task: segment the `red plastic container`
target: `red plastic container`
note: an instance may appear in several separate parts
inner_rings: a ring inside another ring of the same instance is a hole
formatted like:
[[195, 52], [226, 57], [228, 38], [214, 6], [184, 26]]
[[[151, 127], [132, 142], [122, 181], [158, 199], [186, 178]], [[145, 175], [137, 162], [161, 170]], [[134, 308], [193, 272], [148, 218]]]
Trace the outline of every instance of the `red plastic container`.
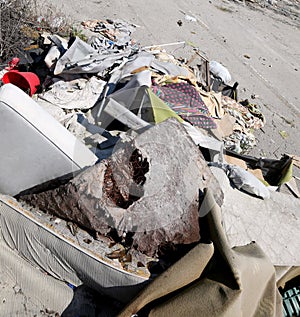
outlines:
[[31, 96], [35, 93], [40, 85], [40, 81], [38, 76], [34, 73], [30, 72], [21, 72], [14, 70], [13, 70], [4, 74], [2, 80], [4, 84], [10, 83], [13, 84], [29, 94]]

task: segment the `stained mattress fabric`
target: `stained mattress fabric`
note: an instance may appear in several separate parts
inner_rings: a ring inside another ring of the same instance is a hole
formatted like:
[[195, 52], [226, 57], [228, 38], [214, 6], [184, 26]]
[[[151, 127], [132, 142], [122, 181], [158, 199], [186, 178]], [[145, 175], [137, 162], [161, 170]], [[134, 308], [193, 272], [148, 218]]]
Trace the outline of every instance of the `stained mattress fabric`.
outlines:
[[99, 256], [86, 248], [82, 245], [77, 244], [72, 241], [75, 237], [67, 237], [49, 228], [49, 225], [43, 224], [28, 211], [19, 206], [13, 199], [8, 196], [0, 196], [0, 226], [1, 230], [0, 235], [2, 243], [12, 250], [16, 251], [19, 255], [30, 263], [58, 280], [70, 283], [75, 286], [79, 286], [83, 283], [92, 288], [116, 299], [120, 301], [126, 302], [133, 298], [143, 287], [143, 285], [148, 279], [120, 269], [107, 263]]
[[0, 240], [1, 255], [0, 268], [0, 288], [1, 306], [0, 315], [8, 317], [21, 316], [45, 316], [46, 311], [52, 311], [60, 314], [72, 300], [73, 292], [71, 288], [65, 283], [54, 278], [38, 269], [23, 258], [19, 256], [17, 251], [10, 248], [6, 243], [2, 234]]

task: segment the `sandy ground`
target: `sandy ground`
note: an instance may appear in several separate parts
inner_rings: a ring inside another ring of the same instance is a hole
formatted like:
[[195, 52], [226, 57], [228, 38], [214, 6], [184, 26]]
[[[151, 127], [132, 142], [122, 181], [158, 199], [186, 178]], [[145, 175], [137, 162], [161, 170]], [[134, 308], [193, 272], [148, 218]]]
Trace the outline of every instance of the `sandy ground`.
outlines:
[[[300, 118], [300, 46], [299, 42], [300, 34], [300, 2], [296, 0], [268, 1], [231, 1], [221, 0], [201, 1], [197, 0], [183, 1], [160, 0], [144, 1], [136, 0], [118, 1], [114, 0], [108, 1], [104, 0], [70, 1], [51, 0], [50, 2], [68, 15], [78, 24], [82, 21], [90, 19], [119, 18], [140, 26], [132, 36], [143, 45], [162, 44], [183, 41], [192, 43], [202, 51], [209, 59], [218, 61], [228, 68], [234, 81], [239, 82], [239, 95], [241, 99], [247, 98], [259, 105], [267, 120], [266, 126], [256, 133], [258, 145], [249, 153], [253, 155], [274, 158], [280, 158], [283, 153], [300, 154], [299, 126]], [[184, 51], [171, 46], [168, 51], [173, 52], [175, 56], [182, 55], [188, 58], [192, 53], [192, 47], [186, 47]], [[185, 20], [185, 14], [195, 17], [198, 21], [192, 22]], [[288, 137], [282, 137], [279, 131], [285, 131]], [[177, 24], [178, 19], [183, 22], [182, 27]], [[250, 98], [255, 95], [255, 99]]]

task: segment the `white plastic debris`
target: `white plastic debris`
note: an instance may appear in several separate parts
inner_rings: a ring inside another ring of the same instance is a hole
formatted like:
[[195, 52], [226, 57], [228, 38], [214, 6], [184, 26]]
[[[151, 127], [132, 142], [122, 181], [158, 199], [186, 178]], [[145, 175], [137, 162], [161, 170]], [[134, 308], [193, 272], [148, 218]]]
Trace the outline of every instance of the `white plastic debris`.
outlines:
[[189, 15], [185, 15], [185, 20], [189, 21], [190, 22], [197, 22], [197, 19], [194, 17]]
[[218, 167], [223, 169], [228, 177], [237, 189], [242, 190], [250, 194], [255, 195], [264, 199], [270, 199], [270, 193], [267, 187], [259, 180], [252, 174], [241, 167], [229, 164], [225, 164], [214, 162], [212, 162], [208, 165]]
[[212, 74], [216, 77], [219, 77], [225, 84], [229, 84], [231, 80], [231, 76], [229, 72], [226, 67], [215, 61], [211, 61], [209, 64], [209, 69]]

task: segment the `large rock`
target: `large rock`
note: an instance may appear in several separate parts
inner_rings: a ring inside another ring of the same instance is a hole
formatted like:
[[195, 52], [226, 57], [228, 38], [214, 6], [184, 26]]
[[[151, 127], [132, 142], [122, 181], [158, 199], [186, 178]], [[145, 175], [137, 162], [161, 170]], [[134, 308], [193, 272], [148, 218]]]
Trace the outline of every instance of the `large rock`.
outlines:
[[211, 187], [219, 202], [222, 197], [222, 193], [218, 183], [210, 171], [201, 153], [181, 125], [173, 118], [147, 130], [132, 141], [122, 145], [110, 158], [94, 166], [87, 169], [68, 182], [56, 188], [38, 193], [25, 195], [20, 198], [42, 210], [73, 221], [86, 228], [121, 240], [140, 251], [151, 256], [158, 254], [161, 249], [169, 245], [189, 244], [200, 240], [199, 224], [199, 193], [206, 187]]

